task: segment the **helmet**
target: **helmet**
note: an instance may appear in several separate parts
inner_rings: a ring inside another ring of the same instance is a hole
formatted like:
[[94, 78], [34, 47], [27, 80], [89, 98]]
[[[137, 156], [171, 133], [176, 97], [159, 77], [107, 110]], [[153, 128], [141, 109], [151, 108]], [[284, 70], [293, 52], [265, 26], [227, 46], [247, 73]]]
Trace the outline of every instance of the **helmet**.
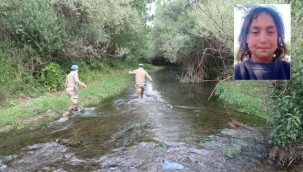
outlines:
[[140, 67], [144, 67], [144, 64], [140, 63], [139, 65]]
[[72, 65], [71, 68], [71, 70], [78, 70], [78, 65]]

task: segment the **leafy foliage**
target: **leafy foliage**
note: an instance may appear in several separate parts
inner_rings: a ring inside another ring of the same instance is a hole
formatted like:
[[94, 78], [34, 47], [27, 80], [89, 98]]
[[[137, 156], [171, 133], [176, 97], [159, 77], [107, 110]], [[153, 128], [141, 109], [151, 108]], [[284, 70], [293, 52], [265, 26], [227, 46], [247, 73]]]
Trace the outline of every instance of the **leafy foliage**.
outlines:
[[54, 63], [51, 63], [42, 68], [41, 73], [40, 79], [40, 83], [45, 86], [47, 86], [49, 91], [56, 91], [63, 86], [64, 82], [64, 73], [60, 66], [58, 64]]
[[154, 1], [152, 0], [132, 0], [130, 3], [131, 7], [137, 9], [137, 12], [138, 10], [141, 16], [142, 14], [142, 20], [143, 18], [144, 22], [147, 22], [148, 18], [149, 20], [151, 16], [149, 16], [148, 11], [147, 4], [151, 3]]
[[121, 1], [94, 0], [92, 1], [66, 0], [62, 1], [55, 0], [51, 1], [57, 12], [64, 18], [65, 22], [64, 28], [65, 34], [69, 36], [64, 45], [64, 52], [60, 52], [70, 56], [74, 56], [78, 57], [89, 56], [90, 59], [102, 56], [103, 57], [110, 57], [123, 56], [121, 55], [136, 53], [136, 51], [141, 51], [146, 44], [146, 38], [145, 25], [139, 11], [136, 11], [137, 7], [132, 3], [136, 2], [129, 0]]
[[85, 1], [83, 0], [50, 0], [46, 1], [42, 0], [37, 1], [33, 0], [26, 1], [16, 0], [10, 1], [6, 0], [0, 4], [0, 9], [3, 9], [0, 16], [0, 20], [4, 22], [0, 32], [8, 32], [6, 38], [17, 43], [21, 49], [25, 44], [31, 47], [46, 59], [45, 61], [50, 60], [53, 55], [58, 56], [65, 56], [81, 58], [88, 57], [92, 60], [93, 58], [108, 57], [114, 57], [131, 54], [146, 54], [147, 42], [148, 39], [147, 34], [148, 31], [144, 22], [144, 18], [147, 13], [146, 4], [152, 1], [150, 0], [141, 1], [135, 0], [114, 1], [100, 0]]
[[15, 9], [9, 11], [9, 17], [7, 20], [7, 26], [9, 29], [11, 35], [13, 35], [14, 40], [22, 47], [24, 44], [29, 45], [33, 48], [40, 53], [46, 53], [58, 49], [61, 45], [61, 26], [60, 21], [53, 8], [47, 3], [43, 0], [30, 0], [26, 1], [12, 1], [10, 5], [14, 7]]
[[[271, 129], [269, 138], [269, 142], [273, 144], [273, 148], [283, 152], [282, 154], [272, 153], [270, 158], [275, 161], [282, 165], [287, 165], [297, 158], [296, 151], [290, 151], [299, 143], [303, 140], [303, 115], [302, 117], [303, 109], [302, 105], [303, 87], [302, 89], [303, 80], [302, 78], [303, 72], [302, 68], [297, 71], [294, 68], [292, 75], [292, 79], [287, 83], [283, 83], [285, 87], [283, 94], [276, 99], [271, 111], [269, 123], [270, 123]], [[290, 155], [284, 152], [290, 152]], [[276, 91], [281, 93], [281, 90]]]
[[269, 122], [271, 127], [269, 140], [273, 145], [270, 158], [275, 161], [282, 165], [290, 165], [298, 156], [296, 149], [297, 145], [303, 141], [303, 134], [302, 136], [303, 128], [303, 115], [302, 117], [303, 109], [302, 103], [303, 91], [302, 87], [303, 83], [303, 60], [302, 56], [303, 52], [303, 41], [302, 22], [303, 14], [301, 9], [303, 8], [303, 1], [291, 0], [292, 10], [292, 53], [291, 79], [287, 82], [279, 82], [276, 91], [276, 98], [270, 114], [270, 118]]
[[[5, 54], [5, 58], [1, 58], [1, 64], [6, 64], [0, 67], [0, 75], [2, 87], [14, 84], [13, 92], [20, 91], [29, 92], [40, 86], [48, 88], [57, 89], [62, 88], [62, 68], [68, 68], [74, 62], [80, 62], [82, 69], [82, 73], [86, 74], [88, 70], [101, 67], [105, 72], [114, 66], [104, 64], [102, 60], [111, 59], [131, 59], [146, 58], [146, 53], [148, 41], [148, 29], [145, 24], [147, 11], [146, 4], [153, 0], [122, 0], [118, 1], [108, 0], [29, 0], [2, 0], [0, 3], [0, 37], [2, 41], [0, 47], [0, 52]], [[9, 80], [5, 77], [11, 77], [16, 75], [16, 81]], [[11, 63], [11, 58], [15, 59], [18, 63]]]
[[[1, 51], [0, 52], [0, 65], [1, 63], [0, 70], [0, 105], [4, 103], [5, 99], [13, 94], [17, 94], [21, 92], [27, 93], [34, 90], [33, 88], [34, 82], [34, 78], [30, 76], [22, 64], [22, 62], [16, 57], [20, 53], [16, 53], [16, 54], [11, 56], [8, 54]], [[32, 86], [30, 87], [27, 85], [31, 84]]]
[[231, 37], [233, 32], [232, 23], [225, 21], [232, 21], [232, 10], [228, 10], [227, 5], [232, 8], [233, 3], [229, 3], [227, 4], [222, 1], [213, 1], [209, 2], [197, 1], [196, 2], [183, 0], [179, 0], [166, 3], [159, 3], [155, 18], [155, 27], [152, 33], [152, 38], [153, 44], [150, 51], [150, 56], [155, 57], [162, 56], [170, 61], [183, 65], [184, 73], [181, 81], [189, 82], [193, 81], [197, 82], [217, 77], [221, 74], [226, 72], [226, 68], [224, 67], [226, 64], [231, 64], [231, 52], [233, 46]]

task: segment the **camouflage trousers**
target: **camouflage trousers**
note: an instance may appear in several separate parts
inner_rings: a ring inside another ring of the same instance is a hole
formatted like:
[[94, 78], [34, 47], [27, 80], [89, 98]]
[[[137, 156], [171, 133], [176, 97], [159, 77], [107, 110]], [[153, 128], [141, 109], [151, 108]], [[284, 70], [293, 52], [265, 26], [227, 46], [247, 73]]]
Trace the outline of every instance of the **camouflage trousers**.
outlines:
[[80, 112], [78, 106], [78, 99], [77, 90], [73, 88], [66, 88], [66, 90], [65, 90], [68, 96], [70, 97], [71, 101], [71, 105], [70, 105], [68, 113], [66, 113], [62, 116], [66, 117], [69, 117], [70, 114], [76, 114], [76, 115], [80, 114]]

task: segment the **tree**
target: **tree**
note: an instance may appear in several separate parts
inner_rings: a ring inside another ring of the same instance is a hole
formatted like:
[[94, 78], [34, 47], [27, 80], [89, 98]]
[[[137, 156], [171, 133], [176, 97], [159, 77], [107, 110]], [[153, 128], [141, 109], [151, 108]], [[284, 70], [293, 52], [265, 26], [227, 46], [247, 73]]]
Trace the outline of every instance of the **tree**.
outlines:
[[155, 20], [155, 25], [152, 38], [153, 42], [152, 57], [162, 56], [172, 62], [178, 63], [182, 65], [184, 70], [182, 81], [188, 82], [200, 82], [206, 79], [214, 78], [219, 76], [219, 73], [226, 73], [226, 63], [231, 63], [231, 47], [233, 47], [232, 40], [232, 23], [225, 22], [226, 19], [232, 18], [232, 11], [226, 9], [226, 3], [223, 8], [221, 3], [213, 2], [207, 2], [207, 6], [203, 2], [195, 1], [177, 0], [179, 1], [165, 2], [158, 4]]

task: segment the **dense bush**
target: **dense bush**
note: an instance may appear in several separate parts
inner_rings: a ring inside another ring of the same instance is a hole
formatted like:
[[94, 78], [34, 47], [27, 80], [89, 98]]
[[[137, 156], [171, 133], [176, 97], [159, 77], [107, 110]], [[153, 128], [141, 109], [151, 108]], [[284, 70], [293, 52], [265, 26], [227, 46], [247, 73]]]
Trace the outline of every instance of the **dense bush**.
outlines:
[[13, 75], [14, 71], [12, 67], [13, 66], [13, 62], [12, 59], [9, 58], [8, 55], [0, 51], [0, 65], [1, 63], [0, 71], [1, 75], [0, 80], [0, 85], [5, 85], [5, 83], [9, 82], [13, 77], [14, 79]]
[[8, 54], [1, 51], [0, 52], [0, 65], [1, 63], [0, 70], [0, 107], [4, 103], [5, 99], [11, 96], [16, 94], [23, 93], [27, 94], [28, 93], [37, 91], [35, 87], [36, 83], [34, 79], [29, 73], [25, 67], [22, 63], [22, 62], [18, 57], [20, 54], [20, 52], [15, 52], [15, 54]]
[[40, 82], [42, 85], [47, 87], [49, 91], [56, 91], [63, 88], [64, 82], [64, 76], [65, 76], [63, 71], [59, 65], [55, 63], [51, 63], [42, 68], [41, 72], [41, 76], [39, 78]]
[[6, 22], [8, 31], [12, 36], [12, 40], [16, 42], [21, 49], [24, 45], [28, 45], [32, 47], [41, 54], [51, 52], [60, 48], [62, 44], [61, 37], [62, 37], [61, 32], [61, 23], [59, 18], [53, 8], [44, 0], [36, 0], [18, 1], [14, 0], [16, 1], [11, 1], [10, 7], [14, 9], [8, 10], [8, 17]]
[[25, 45], [30, 46], [46, 59], [53, 57], [53, 55], [64, 56], [83, 58], [84, 57], [94, 58], [119, 56], [126, 54], [131, 54], [146, 53], [148, 38], [147, 36], [148, 30], [144, 22], [146, 21], [146, 4], [152, 0], [147, 0], [143, 1], [139, 0], [113, 1], [99, 0], [86, 1], [82, 0], [30, 0], [26, 1], [18, 0], [5, 0], [0, 3], [1, 14], [0, 12], [1, 27], [0, 31], [8, 34], [1, 35], [9, 41], [13, 41], [21, 48]]
[[303, 157], [300, 157], [300, 151], [298, 151], [299, 145], [303, 140], [303, 108], [302, 104], [303, 90], [303, 43], [303, 32], [302, 28], [303, 24], [302, 17], [303, 19], [303, 14], [302, 10], [303, 6], [303, 2], [298, 0], [291, 0], [292, 9], [291, 13], [292, 19], [292, 45], [292, 53], [291, 79], [287, 82], [278, 82], [276, 92], [276, 98], [270, 114], [270, 118], [269, 122], [270, 126], [270, 135], [269, 140], [273, 147], [270, 153], [270, 158], [276, 162], [281, 165], [289, 165], [297, 159]]
[[292, 69], [292, 77], [290, 81], [286, 83], [280, 83], [280, 85], [284, 86], [283, 90], [277, 90], [277, 94], [278, 96], [275, 100], [269, 115], [271, 116], [269, 122], [270, 126], [270, 130], [269, 141], [273, 146], [270, 153], [270, 159], [277, 162], [280, 165], [290, 165], [295, 159], [300, 158], [300, 154], [297, 149], [299, 143], [303, 142], [303, 108], [302, 104], [303, 90], [302, 84], [303, 86], [303, 66], [299, 69]]

